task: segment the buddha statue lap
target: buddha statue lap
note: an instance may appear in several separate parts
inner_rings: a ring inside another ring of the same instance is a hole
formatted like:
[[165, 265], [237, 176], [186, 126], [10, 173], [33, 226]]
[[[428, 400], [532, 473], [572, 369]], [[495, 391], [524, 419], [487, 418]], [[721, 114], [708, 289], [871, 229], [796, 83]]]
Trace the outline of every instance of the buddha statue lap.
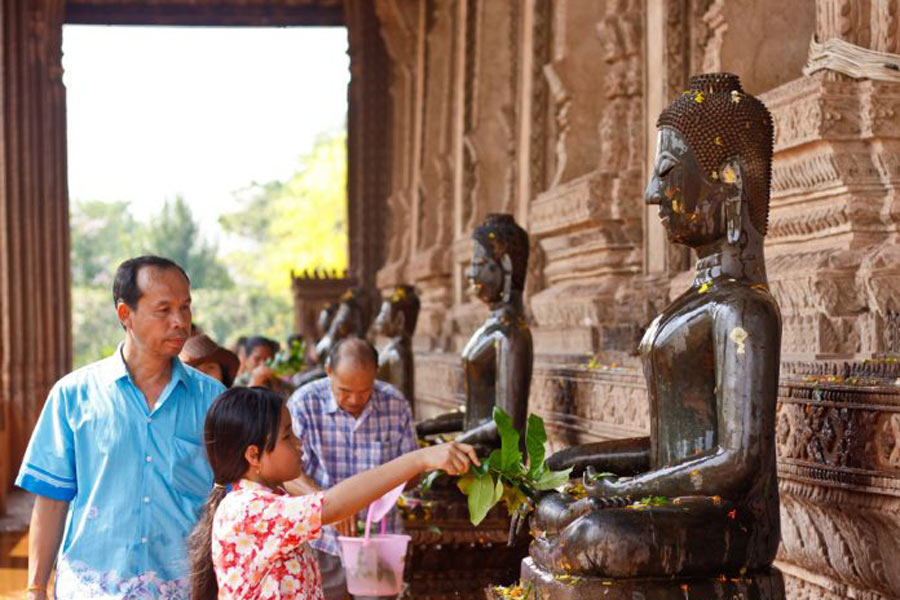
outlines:
[[378, 379], [388, 382], [401, 391], [414, 409], [414, 364], [412, 350], [412, 336], [415, 330], [420, 306], [420, 302], [414, 288], [408, 285], [395, 286], [391, 294], [384, 300], [374, 325], [377, 334], [391, 339], [379, 353]]
[[[608, 598], [632, 598], [629, 588], [656, 598], [680, 598], [689, 578], [713, 598], [730, 598], [740, 585], [745, 598], [784, 598], [780, 574], [771, 567], [780, 539], [775, 447], [775, 410], [779, 370], [781, 326], [779, 308], [767, 288], [762, 244], [767, 225], [773, 132], [771, 117], [761, 101], [744, 93], [736, 75], [709, 74], [691, 77], [688, 90], [665, 109], [659, 119], [658, 151], [644, 201], [657, 206], [670, 241], [694, 248], [699, 258], [694, 283], [651, 323], [640, 345], [650, 404], [650, 437], [597, 443], [563, 450], [548, 459], [553, 469], [572, 467], [583, 476], [585, 497], [553, 492], [541, 499], [532, 518], [533, 542], [522, 573], [547, 593], [560, 591], [559, 576], [577, 575], [583, 590], [566, 597], [587, 598], [601, 589], [599, 581], [611, 579], [623, 595]], [[658, 588], [635, 582], [643, 579], [658, 581]], [[614, 472], [618, 477], [600, 476], [600, 472]], [[733, 582], [717, 586], [716, 579]]]

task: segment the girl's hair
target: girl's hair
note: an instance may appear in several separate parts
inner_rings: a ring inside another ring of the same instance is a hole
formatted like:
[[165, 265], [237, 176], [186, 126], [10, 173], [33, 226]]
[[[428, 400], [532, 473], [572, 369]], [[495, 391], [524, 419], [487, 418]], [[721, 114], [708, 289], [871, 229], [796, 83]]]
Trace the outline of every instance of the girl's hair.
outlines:
[[264, 388], [235, 387], [224, 392], [214, 400], [205, 418], [204, 437], [207, 456], [213, 472], [215, 484], [205, 504], [202, 516], [189, 538], [188, 543], [191, 565], [191, 600], [214, 600], [219, 592], [213, 566], [211, 541], [213, 521], [216, 510], [227, 492], [225, 486], [241, 479], [250, 467], [244, 455], [247, 448], [253, 444], [262, 451], [272, 451], [278, 438], [281, 409], [285, 401], [277, 394]]

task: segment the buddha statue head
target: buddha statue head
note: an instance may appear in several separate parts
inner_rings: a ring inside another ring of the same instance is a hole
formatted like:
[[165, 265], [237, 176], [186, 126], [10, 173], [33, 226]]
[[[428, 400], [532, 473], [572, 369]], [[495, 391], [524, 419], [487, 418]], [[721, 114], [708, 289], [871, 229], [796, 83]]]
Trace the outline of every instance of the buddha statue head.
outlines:
[[319, 341], [316, 346], [316, 356], [322, 365], [332, 346], [344, 338], [351, 336], [364, 337], [366, 329], [366, 323], [365, 310], [363, 305], [365, 292], [357, 288], [353, 288], [342, 295], [332, 317], [325, 335]]
[[657, 156], [645, 197], [647, 203], [656, 204], [670, 241], [696, 248], [700, 257], [720, 249], [723, 242], [741, 249], [761, 248], [767, 226], [773, 142], [773, 128], [771, 116], [761, 101], [743, 92], [738, 76], [725, 73], [711, 73], [691, 77], [686, 91], [662, 112], [657, 123], [659, 129]]
[[407, 285], [398, 285], [392, 290], [391, 294], [384, 299], [379, 313], [375, 321], [375, 329], [377, 333], [386, 337], [395, 337], [402, 336], [411, 337], [415, 330], [420, 307], [420, 302], [413, 286]]
[[467, 274], [478, 298], [489, 305], [499, 302], [509, 303], [514, 297], [520, 297], [525, 285], [529, 250], [528, 233], [518, 225], [510, 214], [492, 214], [487, 215], [484, 223], [473, 231], [474, 246], [472, 262]]

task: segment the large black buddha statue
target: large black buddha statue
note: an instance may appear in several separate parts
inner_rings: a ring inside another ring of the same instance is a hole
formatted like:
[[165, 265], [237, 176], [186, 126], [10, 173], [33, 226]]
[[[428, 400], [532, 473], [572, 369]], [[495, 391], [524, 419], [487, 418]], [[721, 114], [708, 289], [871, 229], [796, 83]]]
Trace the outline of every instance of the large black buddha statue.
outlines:
[[473, 232], [473, 258], [467, 276], [478, 298], [490, 307], [490, 312], [485, 322], [472, 336], [462, 352], [463, 381], [466, 402], [464, 413], [449, 413], [419, 424], [417, 430], [420, 435], [463, 430], [456, 440], [476, 445], [483, 449], [499, 447], [500, 438], [492, 416], [494, 407], [499, 406], [510, 415], [515, 426], [524, 436], [533, 360], [532, 336], [524, 315], [522, 299], [527, 270], [529, 243], [527, 232], [516, 224], [512, 216], [507, 214], [489, 214], [484, 223]]
[[[644, 201], [659, 206], [659, 215], [671, 241], [696, 249], [698, 259], [694, 283], [651, 323], [640, 346], [650, 403], [651, 436], [570, 448], [550, 457], [552, 468], [574, 467], [584, 478], [585, 497], [554, 493], [541, 499], [532, 520], [533, 542], [525, 571], [538, 580], [563, 574], [627, 579], [765, 575], [771, 591], [745, 597], [779, 598], [780, 577], [773, 583], [770, 569], [780, 538], [775, 446], [775, 409], [779, 370], [781, 325], [778, 306], [767, 288], [763, 249], [768, 214], [773, 132], [771, 117], [761, 102], [743, 91], [736, 75], [710, 74], [691, 77], [688, 90], [665, 109], [658, 121], [658, 152]], [[601, 476], [600, 472], [615, 472], [619, 477]]]
[[420, 302], [413, 286], [407, 285], [400, 285], [395, 287], [389, 296], [384, 299], [379, 313], [375, 320], [374, 329], [380, 335], [389, 338], [389, 342], [379, 353], [379, 361], [378, 378], [391, 384], [403, 393], [413, 409], [414, 407], [414, 364], [412, 350], [412, 336], [415, 330], [420, 307]]

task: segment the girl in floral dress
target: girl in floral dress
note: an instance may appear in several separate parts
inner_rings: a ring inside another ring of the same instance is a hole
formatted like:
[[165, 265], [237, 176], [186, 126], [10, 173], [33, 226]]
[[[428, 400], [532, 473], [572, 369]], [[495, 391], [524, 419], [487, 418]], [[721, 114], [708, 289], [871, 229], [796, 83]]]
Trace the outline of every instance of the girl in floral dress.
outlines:
[[228, 389], [214, 401], [206, 417], [204, 433], [206, 450], [215, 480], [201, 519], [191, 537], [191, 600], [323, 599], [320, 574], [316, 558], [306, 543], [319, 536], [322, 526], [344, 520], [400, 484], [425, 471], [440, 469], [452, 474], [465, 473], [472, 462], [479, 464], [474, 449], [466, 444], [449, 443], [421, 449], [345, 480], [325, 491], [301, 496], [290, 496], [282, 485], [302, 474], [301, 444], [293, 434], [290, 415], [281, 396], [263, 388], [239, 388]]

